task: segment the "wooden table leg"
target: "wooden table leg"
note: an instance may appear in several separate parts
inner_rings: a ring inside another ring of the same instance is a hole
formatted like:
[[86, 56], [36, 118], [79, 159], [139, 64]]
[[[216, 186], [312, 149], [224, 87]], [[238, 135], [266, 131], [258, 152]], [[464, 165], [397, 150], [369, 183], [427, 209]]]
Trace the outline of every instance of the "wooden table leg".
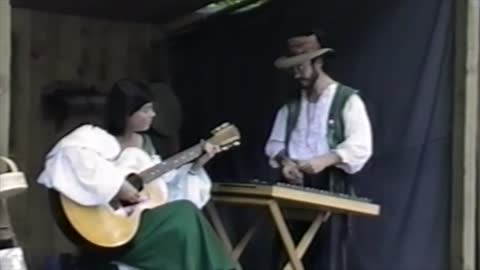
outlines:
[[221, 220], [214, 204], [210, 203], [206, 205], [206, 209], [211, 218], [212, 222], [212, 224], [218, 235], [224, 244], [228, 252], [228, 253], [232, 255], [232, 259], [236, 262], [236, 270], [241, 270], [243, 269], [237, 257], [236, 259], [234, 255], [232, 252], [233, 248], [230, 240], [223, 224]]
[[304, 267], [297, 255], [294, 243], [282, 213], [276, 201], [271, 201], [269, 205], [270, 210], [275, 224], [280, 235], [285, 248], [289, 257], [290, 262], [293, 266], [293, 270], [304, 270]]
[[[330, 213], [319, 212], [316, 217], [303, 236], [298, 245], [296, 249], [296, 254], [299, 259], [302, 259], [312, 242], [314, 238], [321, 226], [325, 221], [327, 221], [330, 216]], [[282, 269], [287, 270], [292, 270], [292, 266], [291, 263], [287, 263], [285, 267]]]
[[252, 225], [242, 238], [234, 249], [232, 253], [232, 255], [235, 260], [239, 260], [240, 257], [246, 247], [250, 241], [254, 234], [260, 226], [262, 224], [263, 218], [257, 221], [254, 225]]
[[[330, 213], [319, 212], [308, 229], [303, 236], [296, 248], [284, 217], [277, 202], [270, 199], [244, 198], [238, 197], [218, 196], [214, 198], [215, 202], [254, 206], [268, 206], [275, 225], [279, 233], [285, 248], [289, 257], [290, 262], [285, 265], [284, 270], [305, 270], [301, 260], [313, 240], [314, 237], [323, 223], [329, 218]], [[237, 264], [237, 269], [242, 269], [238, 261], [246, 246], [247, 246], [261, 222], [261, 219], [247, 231], [238, 244], [234, 248], [231, 242], [215, 207], [212, 201], [205, 207], [212, 220], [212, 224], [221, 239]]]
[[237, 269], [242, 269], [241, 264], [240, 266], [239, 260], [243, 252], [257, 230], [260, 226], [263, 221], [264, 217], [259, 218], [249, 229], [234, 248], [230, 240], [216, 208], [213, 203], [209, 203], [206, 207], [207, 212], [211, 218], [213, 227], [217, 232], [220, 238], [224, 243], [229, 253], [231, 253], [232, 258], [237, 262]]
[[225, 245], [228, 252], [232, 252], [233, 248], [230, 240], [221, 220], [217, 210], [214, 204], [211, 202], [206, 205], [206, 209], [212, 221], [212, 224], [214, 228], [217, 232], [220, 238], [223, 242]]

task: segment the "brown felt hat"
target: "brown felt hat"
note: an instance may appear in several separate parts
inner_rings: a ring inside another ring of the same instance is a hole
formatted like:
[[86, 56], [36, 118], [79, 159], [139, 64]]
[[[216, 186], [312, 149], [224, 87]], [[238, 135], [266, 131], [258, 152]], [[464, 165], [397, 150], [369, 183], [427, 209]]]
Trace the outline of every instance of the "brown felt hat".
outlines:
[[322, 48], [316, 36], [312, 34], [307, 36], [299, 36], [288, 39], [288, 47], [290, 54], [287, 56], [282, 56], [275, 60], [274, 66], [278, 68], [290, 68], [304, 63], [330, 52], [333, 52], [334, 50], [330, 48]]

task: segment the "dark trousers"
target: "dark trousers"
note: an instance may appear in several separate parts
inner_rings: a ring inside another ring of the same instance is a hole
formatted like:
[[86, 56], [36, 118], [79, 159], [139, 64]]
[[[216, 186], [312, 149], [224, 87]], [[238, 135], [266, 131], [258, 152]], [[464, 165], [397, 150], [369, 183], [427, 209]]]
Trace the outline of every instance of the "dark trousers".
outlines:
[[[302, 260], [306, 270], [346, 270], [346, 251], [345, 247], [347, 234], [347, 217], [344, 215], [332, 214], [329, 219], [321, 227], [319, 231], [313, 240]], [[325, 190], [330, 190], [328, 173], [326, 172], [318, 175], [306, 176], [304, 180], [304, 186]], [[295, 242], [297, 245], [306, 230], [307, 230], [311, 223], [302, 221], [292, 220], [288, 220], [287, 222]], [[274, 249], [274, 260], [275, 269], [281, 269], [288, 260], [282, 244], [281, 239], [277, 236]], [[275, 256], [277, 253], [280, 256]]]

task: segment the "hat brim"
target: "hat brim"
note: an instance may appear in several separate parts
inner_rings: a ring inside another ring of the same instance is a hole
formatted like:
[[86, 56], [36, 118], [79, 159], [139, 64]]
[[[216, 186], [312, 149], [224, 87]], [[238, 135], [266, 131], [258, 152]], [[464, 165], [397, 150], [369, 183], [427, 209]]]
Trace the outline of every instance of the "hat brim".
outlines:
[[302, 54], [289, 57], [284, 56], [279, 58], [274, 62], [274, 66], [281, 69], [294, 67], [302, 64], [330, 52], [333, 52], [334, 50], [330, 48], [324, 48], [322, 49]]

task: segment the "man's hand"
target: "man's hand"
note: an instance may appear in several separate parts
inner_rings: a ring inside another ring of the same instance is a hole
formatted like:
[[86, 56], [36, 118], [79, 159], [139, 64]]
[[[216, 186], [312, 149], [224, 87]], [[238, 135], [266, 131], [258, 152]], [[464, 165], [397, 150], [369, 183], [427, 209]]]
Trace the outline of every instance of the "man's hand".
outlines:
[[292, 161], [286, 161], [288, 162], [283, 162], [282, 173], [283, 175], [289, 183], [294, 184], [302, 185], [303, 183], [303, 174], [299, 169], [298, 165]]
[[319, 173], [323, 171], [327, 168], [341, 162], [341, 158], [335, 153], [330, 153], [312, 159], [303, 161], [299, 161], [298, 163], [300, 170], [306, 173], [311, 174], [315, 174]]

